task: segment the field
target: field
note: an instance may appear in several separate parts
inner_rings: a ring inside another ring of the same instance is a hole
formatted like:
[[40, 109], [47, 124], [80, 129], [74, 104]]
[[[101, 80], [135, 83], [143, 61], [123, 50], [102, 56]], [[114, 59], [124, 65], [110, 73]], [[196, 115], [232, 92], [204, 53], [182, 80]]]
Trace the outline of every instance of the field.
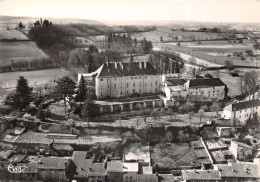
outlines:
[[175, 169], [184, 166], [193, 166], [191, 167], [199, 166], [196, 155], [193, 149], [191, 148], [190, 147], [188, 143], [170, 143], [172, 144], [159, 143], [154, 147], [152, 148], [151, 157], [154, 162], [154, 164], [158, 164], [159, 167], [166, 167], [171, 169]]
[[[239, 59], [231, 57], [232, 58], [226, 57], [227, 53], [232, 54], [236, 51], [238, 52], [239, 51], [244, 52], [247, 50], [253, 50], [252, 45], [250, 44], [241, 44], [229, 45], [226, 41], [226, 44], [220, 43], [219, 45], [214, 43], [213, 44], [209, 43], [206, 43], [201, 45], [197, 45], [189, 43], [189, 45], [186, 44], [188, 43], [181, 44], [181, 46], [177, 46], [176, 43], [158, 43], [154, 44], [154, 49], [157, 50], [164, 50], [169, 51], [178, 52], [189, 55], [201, 60], [208, 61], [206, 62], [217, 64], [224, 65], [226, 60], [231, 60], [235, 65], [260, 66], [260, 61], [258, 57], [257, 61], [248, 59], [243, 61]], [[221, 56], [215, 56], [217, 55], [219, 51], [223, 51], [225, 55]], [[204, 62], [203, 65], [205, 65]], [[215, 41], [210, 41], [213, 42]]]
[[132, 39], [136, 38], [139, 41], [143, 40], [144, 36], [147, 40], [154, 42], [161, 42], [161, 36], [164, 42], [165, 41], [174, 41], [175, 39], [174, 37], [168, 36], [169, 35], [161, 32], [155, 31], [149, 31], [151, 32], [147, 32], [137, 33], [131, 34]]
[[0, 40], [29, 40], [29, 38], [25, 35], [19, 31], [17, 30], [3, 30], [5, 31], [0, 31]]
[[19, 76], [24, 76], [28, 81], [30, 86], [44, 86], [44, 84], [50, 83], [54, 83], [54, 80], [56, 80], [66, 75], [68, 75], [68, 71], [63, 69], [50, 69], [46, 70], [28, 71], [20, 72], [16, 72], [0, 73], [0, 87], [6, 89], [11, 89], [15, 88], [17, 80]]
[[36, 46], [35, 42], [31, 41], [19, 41], [1, 42], [0, 40], [0, 64], [1, 66], [5, 65], [9, 65], [11, 62], [11, 60], [18, 61], [20, 61], [25, 60], [30, 61], [34, 59], [41, 58], [47, 58], [48, 56], [41, 50]]

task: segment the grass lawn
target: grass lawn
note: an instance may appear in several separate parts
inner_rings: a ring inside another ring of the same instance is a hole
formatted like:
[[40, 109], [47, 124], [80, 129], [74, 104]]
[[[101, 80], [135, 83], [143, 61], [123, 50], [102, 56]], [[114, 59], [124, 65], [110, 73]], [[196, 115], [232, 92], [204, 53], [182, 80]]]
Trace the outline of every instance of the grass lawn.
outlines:
[[199, 166], [196, 155], [194, 151], [189, 145], [188, 143], [172, 143], [170, 144], [160, 143], [153, 147], [152, 148], [151, 157], [154, 162], [154, 164], [158, 164], [159, 166], [166, 167], [171, 169], [175, 169], [184, 166], [193, 166], [191, 167]]
[[40, 49], [36, 46], [35, 42], [31, 41], [14, 41], [10, 42], [0, 42], [0, 65], [9, 65], [11, 62], [11, 60], [16, 61], [21, 61], [25, 60], [30, 61], [34, 59], [43, 58], [48, 58], [48, 56]]
[[0, 87], [6, 89], [11, 89], [15, 88], [17, 80], [19, 76], [24, 76], [28, 81], [30, 86], [44, 86], [44, 84], [49, 83], [54, 83], [54, 80], [56, 80], [64, 76], [69, 74], [69, 72], [67, 70], [63, 69], [47, 69], [47, 70], [27, 71], [16, 72], [0, 73]]

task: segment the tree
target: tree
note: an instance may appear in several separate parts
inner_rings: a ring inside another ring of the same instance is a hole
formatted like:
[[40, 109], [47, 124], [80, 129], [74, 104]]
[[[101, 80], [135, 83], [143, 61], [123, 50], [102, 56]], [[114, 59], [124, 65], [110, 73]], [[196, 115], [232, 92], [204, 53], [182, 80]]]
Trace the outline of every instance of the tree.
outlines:
[[63, 100], [64, 101], [64, 105], [65, 115], [66, 115], [67, 104], [66, 104], [75, 92], [76, 85], [74, 81], [68, 76], [65, 76], [57, 80], [57, 84], [54, 89], [54, 93], [56, 97]]
[[245, 52], [247, 56], [252, 57], [253, 55], [253, 51], [251, 50], [246, 50]]
[[254, 49], [259, 50], [260, 50], [260, 43], [257, 43], [257, 42], [253, 45]]
[[166, 113], [170, 116], [172, 122], [173, 121], [173, 117], [174, 115], [176, 120], [176, 115], [173, 110], [172, 108], [168, 108]]
[[148, 54], [146, 53], [150, 53], [153, 47], [152, 42], [150, 41], [148, 41], [144, 38], [146, 37], [144, 37], [141, 43], [141, 46], [144, 52], [144, 53]]
[[75, 101], [83, 101], [85, 100], [87, 95], [86, 96], [87, 92], [87, 89], [85, 81], [83, 75], [81, 75], [81, 79], [80, 79], [78, 88], [78, 92], [75, 98]]
[[217, 115], [218, 113], [218, 112], [220, 109], [220, 107], [218, 103], [215, 102], [211, 105], [210, 110], [211, 111], [216, 111]]
[[[250, 95], [254, 92], [255, 92], [258, 87], [258, 73], [255, 71], [250, 71], [252, 72], [247, 72], [245, 73], [243, 79], [244, 79], [243, 83], [244, 81], [244, 86], [247, 93]], [[253, 98], [254, 100], [254, 97]]]
[[226, 68], [230, 71], [229, 72], [234, 68], [234, 63], [230, 60], [226, 60], [225, 63]]
[[20, 29], [24, 29], [25, 27], [22, 23], [21, 21], [18, 25], [19, 30]]
[[200, 110], [202, 110], [206, 112], [207, 110], [208, 112], [208, 106], [206, 105], [204, 105], [200, 107]]
[[133, 55], [131, 53], [130, 58], [130, 62], [133, 62]]
[[169, 144], [173, 138], [173, 135], [171, 131], [167, 131], [166, 133], [166, 137]]
[[22, 76], [21, 75], [17, 81], [15, 93], [12, 93], [14, 94], [8, 96], [6, 101], [7, 101], [6, 103], [10, 105], [16, 109], [20, 109], [20, 110], [25, 108], [28, 107], [30, 102], [31, 102], [32, 98], [32, 92], [33, 88], [31, 87], [29, 87], [27, 79], [26, 79]]

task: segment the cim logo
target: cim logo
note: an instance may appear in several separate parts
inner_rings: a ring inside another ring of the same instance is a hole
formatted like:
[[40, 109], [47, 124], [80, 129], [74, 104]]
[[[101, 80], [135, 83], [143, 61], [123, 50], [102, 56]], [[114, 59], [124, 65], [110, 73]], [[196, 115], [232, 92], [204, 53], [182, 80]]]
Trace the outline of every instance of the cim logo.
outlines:
[[12, 164], [8, 164], [10, 165], [6, 165], [5, 168], [7, 168], [10, 173], [22, 173], [27, 167], [25, 165], [21, 166], [15, 166]]

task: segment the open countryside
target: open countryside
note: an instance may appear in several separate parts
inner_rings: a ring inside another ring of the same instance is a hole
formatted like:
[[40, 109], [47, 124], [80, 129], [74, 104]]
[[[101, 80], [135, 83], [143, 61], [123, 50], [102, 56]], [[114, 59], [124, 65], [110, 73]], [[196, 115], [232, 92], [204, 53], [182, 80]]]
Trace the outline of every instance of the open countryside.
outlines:
[[[23, 14], [20, 10], [27, 10], [28, 14], [32, 13], [32, 17], [0, 16], [0, 166], [0, 181], [9, 182], [13, 181], [108, 182], [155, 182], [256, 181], [260, 181], [260, 32], [259, 23], [231, 23], [227, 21], [237, 16], [229, 3], [222, 3], [221, 9], [205, 0], [201, 0], [203, 4], [195, 5], [191, 0], [177, 1], [166, 0], [160, 6], [154, 1], [130, 2], [105, 1], [101, 3], [84, 1], [70, 2], [61, 1], [49, 2], [38, 0], [27, 2], [23, 4], [0, 1], [0, 10], [11, 9], [15, 12]], [[111, 14], [115, 13], [122, 19], [130, 9], [132, 14], [125, 21], [99, 20], [90, 20], [90, 16], [102, 11], [98, 17], [105, 15], [104, 19], [109, 19]], [[202, 19], [222, 12], [226, 7], [230, 13], [221, 24], [216, 18], [209, 22]], [[260, 5], [252, 2], [254, 8], [236, 1], [236, 6], [247, 12], [252, 11]], [[165, 14], [169, 18], [177, 17], [183, 21], [157, 21]], [[155, 17], [153, 21], [126, 21], [139, 15], [138, 19]], [[57, 5], [60, 18], [65, 14], [70, 18], [61, 19], [51, 14]], [[201, 14], [197, 21], [184, 21], [185, 17], [195, 17]], [[13, 169], [22, 169], [22, 173], [13, 173]], [[72, 14], [65, 13], [73, 8], [77, 10]], [[241, 11], [240, 19], [249, 16]], [[44, 4], [50, 11], [42, 12]], [[188, 8], [191, 14], [184, 14]], [[39, 17], [40, 12], [47, 17]]]

